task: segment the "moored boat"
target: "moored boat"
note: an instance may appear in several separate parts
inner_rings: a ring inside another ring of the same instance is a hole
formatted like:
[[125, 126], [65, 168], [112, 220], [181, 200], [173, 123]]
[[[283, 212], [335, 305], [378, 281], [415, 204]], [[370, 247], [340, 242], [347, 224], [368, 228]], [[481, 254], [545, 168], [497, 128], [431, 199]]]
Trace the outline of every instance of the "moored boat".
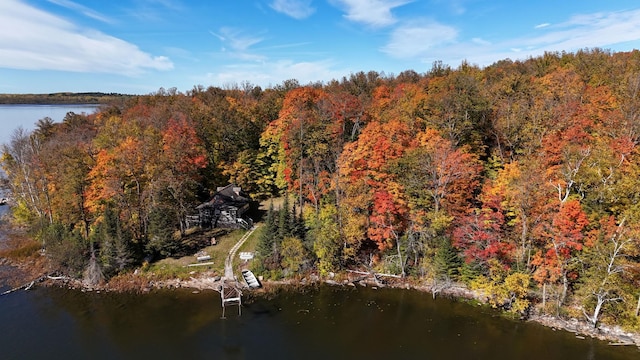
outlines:
[[243, 277], [247, 285], [252, 289], [259, 288], [262, 286], [260, 282], [254, 274], [249, 270], [245, 268], [242, 272]]

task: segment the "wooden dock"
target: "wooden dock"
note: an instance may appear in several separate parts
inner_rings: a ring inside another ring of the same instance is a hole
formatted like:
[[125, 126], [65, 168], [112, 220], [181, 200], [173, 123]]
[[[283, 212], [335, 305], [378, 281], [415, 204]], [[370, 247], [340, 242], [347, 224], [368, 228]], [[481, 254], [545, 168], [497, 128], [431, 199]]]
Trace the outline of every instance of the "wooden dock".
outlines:
[[226, 306], [231, 305], [238, 305], [238, 314], [241, 315], [242, 297], [242, 293], [239, 284], [235, 281], [223, 281], [220, 288], [220, 291], [223, 311], [222, 316], [223, 320], [225, 317], [225, 312]]
[[241, 290], [242, 286], [234, 275], [233, 268], [233, 259], [237, 251], [254, 231], [257, 228], [254, 226], [242, 236], [240, 240], [233, 246], [225, 260], [225, 271], [219, 289], [221, 297], [223, 312], [222, 318], [225, 318], [225, 307], [231, 305], [237, 305], [238, 307], [239, 315], [241, 315], [242, 298], [242, 294]]

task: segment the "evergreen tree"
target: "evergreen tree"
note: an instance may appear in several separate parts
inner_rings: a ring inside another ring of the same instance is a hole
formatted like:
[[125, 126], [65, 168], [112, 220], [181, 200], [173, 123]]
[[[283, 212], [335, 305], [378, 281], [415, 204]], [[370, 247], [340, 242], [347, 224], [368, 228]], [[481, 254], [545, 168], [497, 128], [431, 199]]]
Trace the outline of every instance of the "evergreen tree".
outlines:
[[95, 242], [100, 244], [99, 256], [104, 275], [108, 277], [114, 275], [130, 266], [134, 261], [133, 251], [129, 248], [128, 241], [129, 237], [124, 233], [120, 222], [119, 216], [115, 210], [109, 205], [105, 210], [103, 220], [98, 226], [94, 234]]
[[256, 249], [258, 254], [258, 258], [263, 260], [271, 256], [274, 251], [275, 235], [277, 232], [275, 217], [275, 212], [274, 207], [272, 201], [271, 203], [266, 216], [265, 223], [263, 230], [257, 244]]
[[290, 236], [295, 237], [299, 239], [304, 243], [305, 237], [305, 226], [302, 212], [297, 210], [296, 204], [294, 204], [291, 214], [291, 231]]
[[152, 209], [149, 215], [149, 225], [148, 232], [150, 240], [146, 247], [149, 252], [154, 253], [158, 253], [164, 257], [170, 256], [176, 253], [179, 249], [179, 242], [174, 239], [174, 234], [178, 227], [176, 223], [177, 214], [175, 210], [169, 207], [159, 206]]
[[440, 240], [434, 259], [434, 263], [436, 271], [436, 276], [439, 278], [450, 279], [454, 279], [459, 275], [462, 264], [462, 261], [458, 253], [447, 237]]
[[278, 234], [276, 241], [278, 246], [286, 236], [287, 237], [291, 235], [291, 226], [292, 222], [291, 219], [291, 214], [289, 211], [290, 206], [289, 201], [289, 195], [285, 193], [285, 195], [282, 207], [279, 210], [278, 226], [278, 230], [277, 234]]
[[70, 231], [61, 223], [55, 222], [43, 228], [40, 236], [46, 245], [47, 254], [56, 268], [61, 270], [74, 277], [80, 277], [87, 264], [89, 249], [88, 245], [78, 232]]

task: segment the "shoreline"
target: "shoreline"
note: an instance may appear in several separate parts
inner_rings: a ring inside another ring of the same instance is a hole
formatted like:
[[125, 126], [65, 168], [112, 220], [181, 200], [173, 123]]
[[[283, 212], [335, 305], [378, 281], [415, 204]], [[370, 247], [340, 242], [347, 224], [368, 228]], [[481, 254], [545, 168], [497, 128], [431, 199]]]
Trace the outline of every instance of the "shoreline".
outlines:
[[[88, 286], [80, 280], [64, 276], [54, 276], [58, 273], [52, 269], [44, 256], [31, 256], [20, 260], [0, 257], [0, 267], [6, 273], [0, 274], [0, 287], [4, 285], [11, 287], [6, 292], [17, 291], [35, 285], [64, 287], [81, 291], [127, 292], [148, 293], [154, 290], [169, 289], [190, 289], [194, 291], [212, 290], [218, 292], [222, 282], [221, 274], [214, 271], [195, 273], [188, 279], [173, 278], [169, 279], [159, 279], [152, 273], [142, 273], [135, 271], [123, 274], [97, 286]], [[331, 275], [324, 279], [313, 273], [288, 279], [276, 281], [271, 280], [263, 281], [263, 290], [257, 290], [267, 294], [283, 287], [302, 291], [306, 288], [325, 284], [333, 286], [352, 287], [390, 288], [401, 290], [415, 290], [433, 298], [440, 296], [456, 301], [470, 300], [488, 306], [486, 296], [480, 292], [471, 290], [465, 284], [452, 282], [438, 283], [430, 283], [425, 280], [403, 279], [397, 277], [354, 271], [346, 271]], [[574, 333], [577, 338], [584, 339], [586, 336], [607, 342], [611, 345], [635, 346], [640, 349], [640, 333], [625, 331], [618, 326], [603, 324], [594, 329], [592, 325], [583, 320], [574, 318], [567, 319], [545, 314], [533, 314], [516, 320], [536, 323], [554, 330], [561, 330]]]
[[[365, 278], [361, 276], [351, 280], [346, 272], [335, 276], [346, 276], [343, 280], [323, 279], [314, 274], [299, 278], [275, 281], [271, 280], [264, 281], [262, 290], [258, 290], [262, 295], [271, 293], [283, 288], [301, 290], [314, 286], [326, 285], [341, 287], [352, 287], [387, 288], [399, 290], [412, 290], [421, 292], [433, 298], [439, 296], [456, 301], [467, 300], [476, 301], [485, 306], [489, 306], [483, 294], [469, 289], [462, 284], [454, 283], [444, 287], [431, 284], [413, 284], [404, 280], [396, 280], [384, 284], [373, 278]], [[183, 289], [192, 290], [194, 293], [207, 290], [218, 291], [219, 287], [223, 281], [220, 276], [214, 273], [205, 272], [196, 277], [192, 277], [188, 280], [176, 279], [159, 280], [133, 273], [128, 274], [114, 283], [106, 283], [100, 286], [90, 287], [84, 285], [81, 280], [64, 277], [45, 277], [39, 284], [43, 286], [56, 286], [88, 292], [134, 292], [143, 294], [158, 290], [168, 290]], [[617, 326], [602, 324], [595, 329], [586, 321], [574, 318], [566, 319], [544, 314], [540, 315], [535, 314], [514, 321], [522, 321], [531, 322], [556, 330], [565, 331], [575, 334], [576, 338], [581, 339], [588, 337], [607, 342], [612, 346], [634, 346], [640, 349], [640, 334], [626, 331]]]

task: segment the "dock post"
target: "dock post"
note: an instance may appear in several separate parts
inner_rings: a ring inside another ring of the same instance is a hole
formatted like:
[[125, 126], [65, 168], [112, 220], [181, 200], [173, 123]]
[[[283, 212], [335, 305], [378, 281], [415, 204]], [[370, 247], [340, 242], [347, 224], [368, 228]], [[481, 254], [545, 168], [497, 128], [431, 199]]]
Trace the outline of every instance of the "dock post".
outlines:
[[227, 304], [232, 304], [230, 305], [236, 304], [238, 305], [239, 315], [241, 315], [241, 305], [242, 307], [241, 300], [242, 294], [239, 288], [235, 286], [224, 283], [221, 286], [221, 293], [222, 307], [223, 311], [222, 318], [225, 319], [225, 309]]

